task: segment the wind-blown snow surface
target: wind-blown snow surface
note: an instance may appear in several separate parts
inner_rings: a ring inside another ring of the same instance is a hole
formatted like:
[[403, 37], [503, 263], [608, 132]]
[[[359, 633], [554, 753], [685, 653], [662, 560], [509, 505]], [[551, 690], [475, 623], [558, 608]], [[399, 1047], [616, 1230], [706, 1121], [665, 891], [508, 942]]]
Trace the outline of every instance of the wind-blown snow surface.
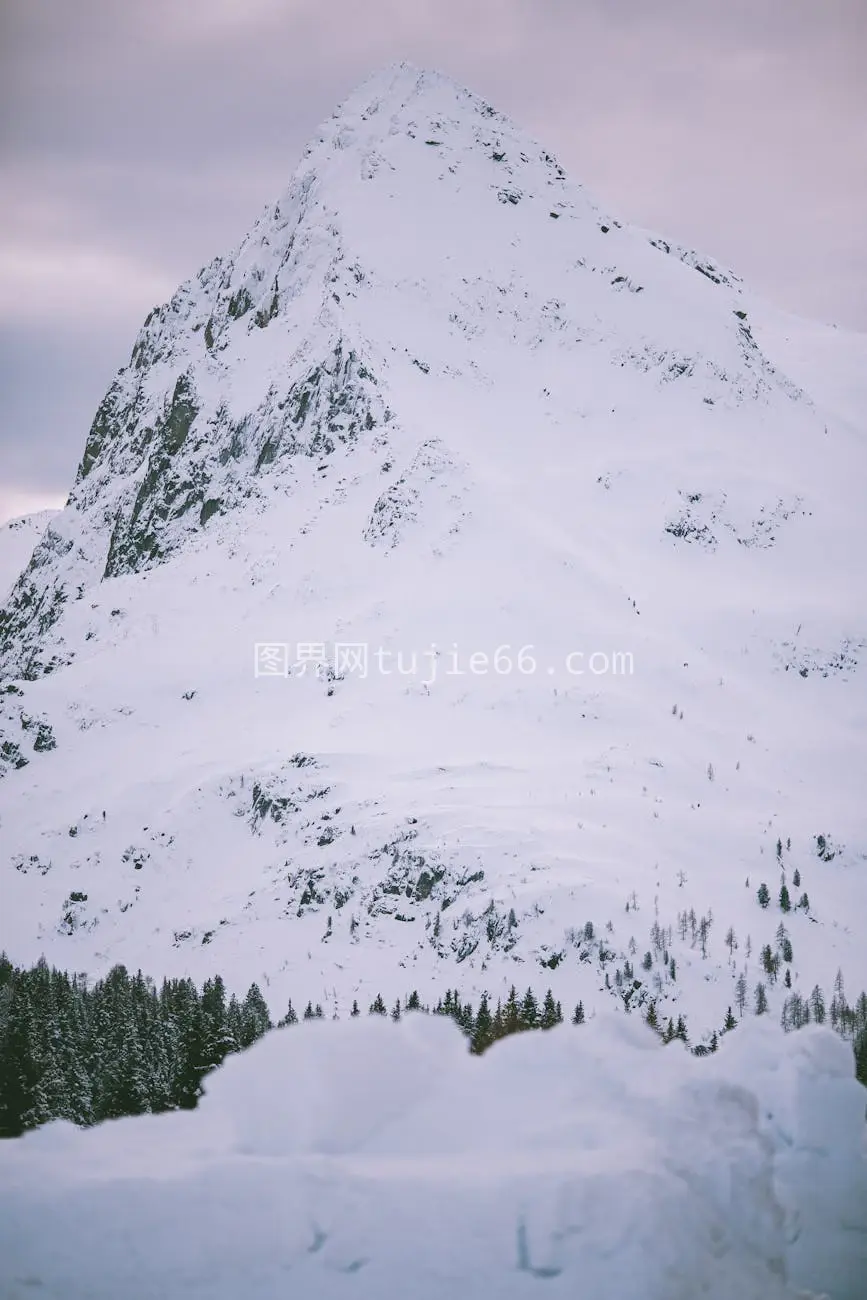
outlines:
[[[779, 881], [798, 870], [811, 907], [788, 914], [794, 991], [830, 986], [840, 966], [851, 993], [867, 984], [865, 778], [865, 423], [848, 378], [861, 345], [836, 353], [815, 396], [779, 330], [762, 352], [762, 311], [735, 277], [708, 260], [608, 218], [543, 149], [480, 100], [441, 77], [400, 65], [363, 86], [320, 131], [287, 189], [231, 256], [218, 258], [151, 315], [95, 418], [73, 490], [0, 613], [2, 862], [1, 946], [19, 963], [39, 957], [96, 975], [118, 960], [156, 974], [221, 972], [235, 986], [258, 979], [277, 1015], [286, 996], [331, 1002], [433, 989], [552, 985], [564, 1004], [606, 1002], [598, 938], [618, 963], [653, 949], [632, 1005], [653, 998], [687, 1015], [694, 1036], [719, 1026], [742, 969], [753, 987], [762, 945], [775, 942]], [[312, 643], [323, 673], [254, 678], [253, 643]], [[337, 641], [418, 660], [334, 673]], [[690, 909], [711, 921], [705, 953], [676, 920]], [[763, 912], [754, 899], [764, 879], [775, 905]]]
[[61, 1121], [0, 1148], [0, 1256], [10, 1295], [68, 1300], [199, 1296], [375, 1300], [410, 1295], [416, 1300], [607, 1296], [623, 1300], [789, 1300], [808, 1289], [836, 1300], [860, 1300], [867, 1271], [867, 1161], [864, 1146], [864, 1092], [851, 1076], [848, 1047], [828, 1030], [811, 1027], [791, 1036], [753, 1022], [730, 1035], [717, 1056], [698, 1061], [675, 1047], [663, 1048], [641, 1023], [610, 1014], [591, 1023], [507, 1039], [481, 1058], [470, 1057], [455, 1026], [438, 1018], [410, 1014], [398, 1027], [376, 1017], [277, 1030], [212, 1074], [198, 1111], [110, 1122], [84, 1133]]

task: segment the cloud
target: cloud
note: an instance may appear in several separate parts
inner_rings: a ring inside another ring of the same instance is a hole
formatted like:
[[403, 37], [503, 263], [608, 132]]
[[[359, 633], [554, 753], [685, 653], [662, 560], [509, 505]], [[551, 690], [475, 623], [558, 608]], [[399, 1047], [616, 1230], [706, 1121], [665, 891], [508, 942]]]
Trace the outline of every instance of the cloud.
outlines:
[[0, 321], [32, 323], [44, 322], [48, 314], [53, 323], [65, 321], [75, 328], [85, 327], [92, 316], [104, 324], [117, 315], [128, 321], [130, 309], [138, 310], [143, 300], [158, 304], [171, 295], [175, 286], [169, 276], [99, 247], [21, 242], [0, 247]]

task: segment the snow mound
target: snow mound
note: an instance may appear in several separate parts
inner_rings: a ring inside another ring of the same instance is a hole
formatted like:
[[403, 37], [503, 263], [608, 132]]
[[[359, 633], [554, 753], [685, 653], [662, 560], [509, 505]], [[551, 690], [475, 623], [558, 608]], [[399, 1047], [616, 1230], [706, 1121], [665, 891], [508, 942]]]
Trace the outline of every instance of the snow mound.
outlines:
[[810, 1293], [855, 1300], [867, 1271], [867, 1171], [863, 1091], [852, 1077], [850, 1049], [828, 1030], [812, 1026], [795, 1035], [745, 1022], [710, 1059], [659, 1046], [644, 1026], [617, 1015], [506, 1040], [480, 1059], [469, 1056], [452, 1022], [409, 1014], [397, 1025], [376, 1017], [338, 1023], [314, 1022], [274, 1032], [213, 1074], [198, 1112], [116, 1121], [82, 1133], [62, 1121], [0, 1146], [0, 1266], [9, 1294], [77, 1297], [317, 1297], [512, 1298], [535, 1294], [543, 1280], [545, 1296], [606, 1295], [622, 1300], [783, 1300]]

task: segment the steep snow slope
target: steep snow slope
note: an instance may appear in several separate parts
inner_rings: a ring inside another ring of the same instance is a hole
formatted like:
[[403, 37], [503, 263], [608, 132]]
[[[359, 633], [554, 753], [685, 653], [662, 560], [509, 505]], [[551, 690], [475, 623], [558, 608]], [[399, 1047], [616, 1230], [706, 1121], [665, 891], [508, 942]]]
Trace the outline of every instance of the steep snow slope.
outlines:
[[441, 1019], [409, 1016], [398, 1027], [377, 1018], [279, 1030], [211, 1075], [199, 1111], [116, 1121], [84, 1133], [61, 1121], [0, 1148], [0, 1268], [16, 1294], [88, 1300], [296, 1295], [363, 1300], [400, 1295], [437, 1300], [449, 1293], [469, 1298], [610, 1295], [622, 1300], [790, 1300], [810, 1294], [859, 1300], [867, 1267], [867, 1152], [864, 1148], [863, 1089], [851, 1078], [847, 1048], [828, 1030], [811, 1027], [789, 1037], [753, 1022], [726, 1038], [718, 1055], [702, 1062], [655, 1042], [646, 1027], [609, 1015], [584, 1026], [515, 1037], [478, 1059], [467, 1054], [455, 1028]]
[[49, 522], [59, 512], [48, 509], [32, 514], [9, 520], [0, 526], [0, 594], [5, 597], [30, 559]]
[[[694, 1032], [719, 1025], [741, 970], [756, 984], [759, 953], [783, 920], [793, 943], [792, 988], [805, 994], [843, 969], [850, 991], [867, 983], [864, 781], [864, 431], [829, 363], [821, 393], [785, 354], [761, 350], [750, 324], [759, 308], [731, 272], [605, 215], [547, 153], [482, 101], [441, 77], [401, 65], [365, 84], [320, 131], [286, 190], [231, 256], [218, 258], [151, 315], [95, 417], [69, 503], [51, 525], [0, 614], [3, 895], [0, 942], [17, 961], [38, 956], [95, 973], [113, 962], [270, 984], [269, 999], [406, 993], [412, 986], [552, 984], [562, 1000], [607, 1001], [604, 971], [636, 965], [633, 1006], [655, 997], [688, 1014]], [[254, 643], [278, 645], [259, 667], [304, 659], [304, 672], [254, 676]], [[811, 905], [782, 917], [776, 902], [782, 876]], [[369, 666], [335, 663], [336, 643], [366, 646]], [[764, 879], [774, 906], [755, 902]]]

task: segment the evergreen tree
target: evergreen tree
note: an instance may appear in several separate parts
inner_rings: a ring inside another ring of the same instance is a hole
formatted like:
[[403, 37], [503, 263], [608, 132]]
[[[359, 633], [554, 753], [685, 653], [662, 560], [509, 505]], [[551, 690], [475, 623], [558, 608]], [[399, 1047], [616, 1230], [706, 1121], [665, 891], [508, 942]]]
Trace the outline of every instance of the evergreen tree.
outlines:
[[572, 1019], [572, 1023], [575, 1025], [579, 1025], [585, 1023], [585, 1013], [583, 1003], [580, 999], [576, 1006]]
[[785, 883], [781, 885], [779, 897], [779, 903], [780, 907], [783, 912], [788, 912], [791, 907], [789, 892]]
[[756, 1015], [760, 1015], [766, 1013], [768, 1009], [768, 1004], [765, 986], [762, 982], [758, 982], [755, 989], [755, 1005], [754, 1010]]
[[537, 1000], [531, 988], [528, 988], [521, 1005], [519, 1020], [519, 1028], [523, 1030], [536, 1028], [539, 1023], [539, 1009]]
[[816, 984], [811, 993], [809, 999], [810, 1012], [814, 1023], [819, 1024], [823, 1024], [826, 1017], [826, 1012], [824, 998], [821, 988]]
[[34, 1011], [30, 994], [29, 981], [22, 972], [11, 979], [4, 1019], [4, 1029], [0, 1055], [0, 1136], [9, 1137], [19, 1136], [25, 1129], [25, 1117], [31, 1113], [34, 1096], [40, 1073], [39, 1064], [34, 1053]]
[[504, 1035], [509, 1035], [518, 1031], [521, 1026], [521, 1009], [518, 1003], [515, 986], [512, 985], [503, 1010], [503, 1019]]
[[543, 1003], [540, 1024], [541, 1029], [548, 1029], [552, 1028], [562, 1019], [562, 1015], [558, 1013], [558, 1005], [555, 1001], [550, 987], [546, 992]]
[[278, 1028], [296, 1024], [298, 1023], [298, 1016], [294, 1009], [291, 998], [288, 1003], [287, 1011], [283, 1018], [278, 1023]]
[[759, 887], [757, 893], [757, 898], [759, 903], [762, 908], [766, 908], [768, 905], [770, 900], [770, 896], [768, 888], [765, 882], [762, 882]]
[[471, 1038], [473, 1034], [475, 1026], [475, 1019], [472, 1004], [468, 1002], [459, 1007], [455, 1017], [456, 1021], [466, 1036]]
[[731, 1006], [728, 1006], [727, 1013], [724, 1021], [723, 1032], [728, 1032], [735, 1028], [738, 1023], [732, 1012]]
[[[204, 1030], [198, 992], [191, 979], [182, 979], [176, 983], [173, 1011], [173, 1017], [176, 1030], [176, 1065], [173, 1092], [173, 1104], [185, 1109], [195, 1108], [202, 1091], [201, 1081], [204, 1052]], [[243, 1020], [241, 1027], [243, 1041]]]
[[369, 1014], [375, 1014], [384, 1016], [387, 1015], [387, 1010], [381, 995], [379, 992], [370, 1007]]
[[352, 1009], [350, 1013], [352, 1018], [360, 1017], [360, 1009], [357, 1000], [353, 1000]]
[[249, 1046], [273, 1027], [267, 1005], [257, 984], [252, 983], [241, 1006], [241, 1030], [240, 1045], [243, 1049]]
[[486, 991], [481, 997], [478, 1013], [475, 1018], [475, 1022], [471, 1040], [471, 1051], [476, 1054], [481, 1054], [493, 1041], [492, 1029], [493, 1022], [489, 1007]]
[[225, 985], [221, 976], [218, 975], [204, 983], [201, 999], [201, 1008], [203, 1032], [203, 1057], [202, 1064], [206, 1070], [216, 1067], [225, 1059], [226, 1055], [238, 1049], [238, 1043], [229, 1027]]

